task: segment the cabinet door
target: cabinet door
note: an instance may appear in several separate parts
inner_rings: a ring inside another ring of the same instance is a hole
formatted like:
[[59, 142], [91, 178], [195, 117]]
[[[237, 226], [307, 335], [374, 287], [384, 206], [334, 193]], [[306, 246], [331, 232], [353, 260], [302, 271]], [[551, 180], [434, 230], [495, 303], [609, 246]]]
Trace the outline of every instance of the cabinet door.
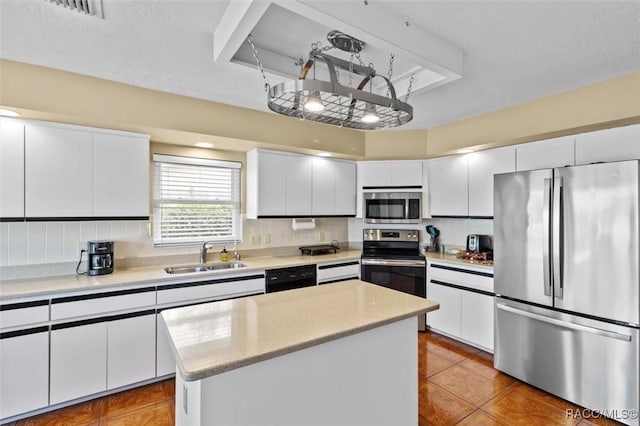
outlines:
[[75, 326], [67, 328], [58, 328], [54, 325], [51, 332], [50, 365], [50, 404], [55, 404], [86, 396], [106, 390], [107, 368], [107, 322], [101, 322], [92, 324]]
[[468, 216], [468, 157], [465, 155], [459, 155], [429, 160], [429, 196], [430, 212], [432, 216]]
[[574, 136], [568, 136], [523, 144], [516, 146], [516, 171], [522, 171], [569, 166], [574, 165]]
[[422, 161], [402, 161], [400, 162], [391, 162], [392, 174], [391, 185], [399, 187], [422, 186]]
[[0, 218], [24, 218], [24, 126], [19, 120], [0, 119]]
[[149, 147], [148, 138], [102, 133], [94, 133], [93, 146], [93, 216], [149, 216]]
[[354, 162], [340, 161], [334, 161], [335, 179], [335, 209], [334, 214], [339, 215], [356, 215], [356, 165]]
[[167, 330], [165, 325], [159, 314], [157, 314], [157, 344], [156, 367], [156, 376], [159, 377], [170, 374], [175, 374], [176, 370], [176, 362], [174, 358], [170, 344]]
[[640, 125], [636, 125], [626, 126], [575, 135], [575, 141], [576, 165], [588, 164], [596, 162], [606, 162], [627, 160], [634, 159], [640, 159]]
[[468, 189], [469, 207], [469, 216], [482, 217], [493, 217], [493, 178], [494, 174], [513, 172], [515, 171], [515, 148], [510, 147], [476, 152], [468, 155], [468, 167], [469, 185]]
[[0, 419], [16, 415], [47, 406], [49, 395], [49, 332], [47, 328], [43, 331], [12, 337], [0, 336]]
[[335, 214], [336, 200], [336, 162], [326, 158], [321, 158], [313, 158], [313, 168], [312, 211], [313, 215], [330, 215]]
[[430, 210], [429, 193], [429, 161], [425, 160], [422, 163], [422, 218], [430, 218], [431, 216]]
[[153, 378], [156, 373], [156, 333], [155, 310], [142, 315], [108, 322], [107, 379], [107, 389], [112, 389]]
[[27, 125], [25, 131], [25, 212], [27, 217], [92, 217], [92, 132], [34, 125]]
[[257, 157], [257, 216], [282, 216], [285, 212], [286, 201], [287, 199], [285, 188], [287, 180], [287, 157], [279, 154], [264, 152], [258, 152]]
[[362, 180], [360, 185], [365, 188], [368, 187], [379, 187], [392, 186], [392, 170], [393, 168], [390, 162], [360, 162], [357, 167], [362, 168], [361, 175]]
[[[292, 155], [285, 155], [286, 159], [286, 214], [288, 216], [310, 216], [312, 212], [311, 206], [312, 204], [312, 187], [313, 157]], [[279, 189], [282, 190], [282, 184]]]
[[460, 290], [453, 288], [440, 285], [429, 282], [427, 285], [427, 298], [431, 300], [437, 301], [440, 305], [439, 309], [435, 311], [427, 313], [427, 325], [435, 330], [440, 331], [454, 337], [460, 337], [460, 315], [461, 311], [460, 296]]
[[493, 353], [494, 316], [494, 305], [492, 296], [466, 291], [461, 291], [461, 338]]

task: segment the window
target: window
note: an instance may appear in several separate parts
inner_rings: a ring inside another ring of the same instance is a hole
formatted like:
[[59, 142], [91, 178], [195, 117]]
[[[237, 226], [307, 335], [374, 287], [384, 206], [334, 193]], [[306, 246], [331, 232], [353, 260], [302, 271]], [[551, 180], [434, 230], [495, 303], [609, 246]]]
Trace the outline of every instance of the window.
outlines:
[[241, 163], [237, 162], [161, 155], [153, 154], [154, 182], [154, 245], [172, 245], [201, 243], [205, 241], [216, 241], [222, 243], [232, 243], [241, 241], [240, 180]]

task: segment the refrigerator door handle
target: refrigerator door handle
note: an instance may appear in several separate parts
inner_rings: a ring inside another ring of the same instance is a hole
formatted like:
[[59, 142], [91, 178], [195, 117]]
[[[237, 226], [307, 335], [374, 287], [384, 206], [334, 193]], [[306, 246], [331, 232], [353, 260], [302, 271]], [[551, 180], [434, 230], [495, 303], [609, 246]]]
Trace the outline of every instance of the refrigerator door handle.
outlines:
[[601, 329], [568, 322], [526, 311], [509, 306], [497, 303], [495, 308], [518, 315], [519, 315], [567, 329], [589, 333], [601, 336], [629, 342], [633, 338], [629, 335], [609, 331]]
[[552, 187], [552, 179], [547, 177], [544, 181], [544, 188], [543, 211], [542, 219], [543, 231], [543, 278], [544, 296], [551, 296], [552, 280], [551, 274], [550, 249], [550, 235], [551, 231], [550, 226]]
[[552, 238], [553, 276], [554, 297], [561, 299], [563, 298], [562, 266], [563, 262], [563, 246], [562, 242], [563, 234], [563, 185], [562, 178], [558, 177], [554, 179], [552, 215], [553, 215], [552, 232]]

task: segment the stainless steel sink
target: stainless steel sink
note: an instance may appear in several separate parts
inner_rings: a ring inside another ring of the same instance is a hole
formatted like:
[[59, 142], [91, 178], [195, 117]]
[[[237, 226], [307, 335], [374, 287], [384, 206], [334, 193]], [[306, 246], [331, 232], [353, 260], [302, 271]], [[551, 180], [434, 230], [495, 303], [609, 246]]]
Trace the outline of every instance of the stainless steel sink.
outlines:
[[235, 262], [230, 262], [210, 264], [202, 264], [182, 266], [173, 267], [169, 267], [165, 268], [165, 272], [169, 274], [179, 274], [186, 273], [203, 272], [220, 270], [231, 269], [237, 269], [245, 267], [247, 265], [241, 262], [233, 261]]

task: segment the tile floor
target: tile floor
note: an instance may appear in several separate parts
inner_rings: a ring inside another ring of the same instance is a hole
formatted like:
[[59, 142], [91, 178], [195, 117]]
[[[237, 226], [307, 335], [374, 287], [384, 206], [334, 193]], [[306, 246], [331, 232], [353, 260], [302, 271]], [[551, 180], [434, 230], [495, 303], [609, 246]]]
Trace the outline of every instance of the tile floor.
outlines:
[[[426, 332], [418, 335], [419, 357], [419, 426], [454, 425], [581, 425], [579, 426], [620, 424], [607, 419], [574, 419], [567, 416], [567, 409], [576, 413], [579, 407], [529, 386], [493, 369], [492, 355], [437, 334]], [[167, 380], [158, 383], [108, 396], [16, 422], [9, 426], [162, 426], [174, 424], [174, 380]]]

